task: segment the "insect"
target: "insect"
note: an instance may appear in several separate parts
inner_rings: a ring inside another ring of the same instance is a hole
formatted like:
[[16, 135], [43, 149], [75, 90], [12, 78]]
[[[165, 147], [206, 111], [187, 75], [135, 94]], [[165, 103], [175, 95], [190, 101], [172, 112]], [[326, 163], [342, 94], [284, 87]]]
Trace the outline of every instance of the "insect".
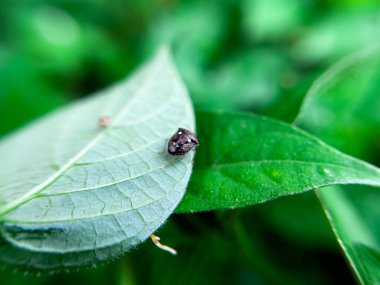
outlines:
[[196, 134], [190, 131], [183, 128], [179, 128], [177, 132], [171, 137], [168, 143], [168, 150], [169, 154], [174, 155], [182, 155], [188, 152], [193, 149], [199, 145], [199, 142], [197, 137]]
[[108, 127], [112, 122], [111, 118], [108, 116], [104, 116], [100, 117], [98, 122], [99, 124], [99, 126], [104, 127]]

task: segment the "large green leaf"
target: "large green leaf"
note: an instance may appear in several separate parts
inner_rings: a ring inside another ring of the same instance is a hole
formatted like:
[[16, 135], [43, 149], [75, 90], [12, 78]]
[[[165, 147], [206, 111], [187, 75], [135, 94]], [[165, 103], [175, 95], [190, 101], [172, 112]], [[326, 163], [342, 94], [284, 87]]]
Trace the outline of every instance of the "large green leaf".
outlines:
[[[183, 196], [191, 171], [193, 153], [178, 157], [168, 155], [166, 149], [167, 139], [180, 127], [194, 130], [194, 120], [192, 106], [186, 91], [173, 66], [169, 53], [164, 48], [157, 56], [129, 79], [87, 99], [68, 106], [34, 123], [27, 128], [8, 137], [0, 145], [0, 230], [2, 238], [0, 242], [0, 260], [8, 264], [41, 269], [58, 269], [64, 267], [73, 267], [107, 261], [118, 256], [143, 241], [167, 219]], [[111, 116], [111, 126], [101, 127], [98, 122], [102, 115]]]
[[380, 150], [380, 145], [376, 144], [380, 134], [380, 118], [379, 114], [380, 106], [380, 98], [378, 89], [380, 78], [380, 52], [372, 49], [348, 57], [339, 62], [331, 68], [315, 82], [308, 92], [295, 122], [299, 127], [304, 128], [321, 138], [329, 144], [346, 152], [352, 155], [359, 156], [367, 160], [372, 160]]
[[[380, 133], [380, 118], [379, 114], [380, 106], [379, 86], [380, 78], [380, 51], [376, 49], [359, 53], [342, 60], [325, 73], [311, 88], [306, 98], [296, 123], [334, 146], [347, 152], [379, 164], [380, 147], [378, 140]], [[379, 209], [380, 193], [369, 188], [356, 186], [343, 189], [336, 186], [332, 189], [326, 189], [317, 192], [329, 220], [349, 262], [361, 283], [366, 284], [380, 284], [380, 213]]]
[[243, 114], [219, 113], [197, 113], [200, 143], [194, 172], [186, 196], [178, 208], [177, 212], [186, 212], [239, 207], [263, 202], [280, 197], [334, 184], [362, 184], [380, 186], [380, 170], [369, 164], [344, 154], [332, 148], [297, 128], [290, 125], [273, 120], [252, 115]]

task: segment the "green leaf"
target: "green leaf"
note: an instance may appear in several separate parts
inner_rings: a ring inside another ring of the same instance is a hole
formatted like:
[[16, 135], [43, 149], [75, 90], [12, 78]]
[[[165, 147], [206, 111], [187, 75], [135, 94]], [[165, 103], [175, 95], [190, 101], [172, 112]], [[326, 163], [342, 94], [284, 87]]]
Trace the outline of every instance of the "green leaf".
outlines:
[[367, 160], [372, 160], [380, 150], [380, 145], [376, 144], [380, 134], [380, 118], [379, 114], [380, 106], [380, 98], [378, 90], [378, 83], [380, 80], [380, 52], [371, 49], [345, 58], [332, 67], [315, 82], [308, 92], [302, 105], [301, 110], [296, 119], [295, 124], [321, 138], [326, 142], [331, 145], [353, 155], [358, 156]]
[[321, 202], [330, 223], [351, 267], [361, 284], [379, 284], [380, 280], [379, 267], [380, 269], [380, 237], [378, 229], [380, 225], [379, 220], [378, 206], [380, 201], [380, 195], [371, 189], [360, 187], [345, 189], [343, 187], [334, 186], [319, 190], [316, 192]]
[[[378, 140], [380, 133], [380, 119], [379, 115], [380, 99], [378, 89], [380, 77], [380, 51], [376, 49], [359, 53], [344, 59], [328, 70], [311, 88], [306, 98], [296, 123], [319, 137], [325, 141], [345, 151], [376, 163], [380, 153], [380, 147]], [[380, 192], [364, 187], [336, 187], [317, 192], [332, 227], [349, 262], [359, 281], [363, 284], [380, 284], [379, 270], [380, 266], [380, 214], [379, 210]]]
[[380, 170], [371, 165], [342, 153], [334, 149], [299, 129], [290, 125], [273, 120], [252, 115], [231, 113], [219, 113], [197, 113], [200, 144], [194, 171], [187, 194], [177, 210], [179, 212], [203, 211], [207, 210], [240, 207], [260, 203], [280, 197], [334, 184], [363, 184], [375, 186], [380, 186]]
[[[183, 195], [191, 172], [193, 153], [178, 157], [171, 156], [166, 152], [167, 139], [180, 127], [194, 130], [194, 120], [192, 106], [185, 89], [173, 65], [168, 51], [163, 49], [157, 56], [129, 79], [93, 96], [62, 109], [34, 123], [27, 128], [10, 136], [0, 143], [0, 154], [2, 161], [0, 168], [0, 230], [2, 238], [0, 242], [0, 260], [9, 264], [40, 269], [56, 269], [86, 265], [107, 261], [120, 255], [143, 241], [163, 223], [176, 207]], [[110, 116], [111, 124], [107, 127], [99, 126], [100, 116]]]

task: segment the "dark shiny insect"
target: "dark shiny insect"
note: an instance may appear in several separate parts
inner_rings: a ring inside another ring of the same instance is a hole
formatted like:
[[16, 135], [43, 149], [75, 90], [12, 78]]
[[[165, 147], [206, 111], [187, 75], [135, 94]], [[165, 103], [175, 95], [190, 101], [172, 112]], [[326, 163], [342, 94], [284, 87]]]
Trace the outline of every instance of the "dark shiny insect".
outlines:
[[196, 134], [188, 130], [181, 128], [179, 128], [177, 132], [171, 137], [168, 143], [168, 150], [169, 154], [174, 155], [182, 155], [188, 152], [193, 149], [200, 144], [196, 135]]

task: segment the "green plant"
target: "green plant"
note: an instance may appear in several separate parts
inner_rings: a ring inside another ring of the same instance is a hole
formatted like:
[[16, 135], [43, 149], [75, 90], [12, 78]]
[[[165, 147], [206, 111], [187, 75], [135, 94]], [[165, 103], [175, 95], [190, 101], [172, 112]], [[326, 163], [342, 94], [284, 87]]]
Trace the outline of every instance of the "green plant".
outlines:
[[[379, 266], [379, 242], [377, 201], [380, 196], [377, 189], [367, 189], [360, 185], [380, 187], [380, 169], [366, 162], [343, 153], [333, 147], [366, 159], [367, 148], [378, 139], [380, 98], [375, 87], [380, 77], [380, 58], [378, 50], [374, 50], [347, 58], [331, 68], [311, 88], [293, 125], [253, 114], [214, 110], [196, 111], [197, 131], [200, 141], [190, 182], [188, 186], [194, 152], [181, 156], [170, 156], [165, 150], [168, 139], [179, 126], [194, 130], [194, 118], [191, 102], [166, 49], [162, 50], [129, 79], [95, 95], [60, 109], [2, 140], [0, 146], [1, 163], [0, 168], [0, 227], [2, 239], [0, 245], [0, 260], [7, 264], [23, 268], [56, 271], [103, 263], [114, 259], [142, 242], [157, 230], [172, 213], [190, 213], [214, 210], [231, 209], [259, 204], [282, 196], [298, 194], [311, 190], [316, 192], [347, 258], [359, 281], [364, 284], [380, 283]], [[238, 242], [247, 243], [238, 222], [235, 221]], [[108, 115], [110, 120], [106, 125], [99, 124], [99, 119]], [[369, 194], [362, 199], [362, 191]], [[346, 188], [347, 184], [357, 185]]]

